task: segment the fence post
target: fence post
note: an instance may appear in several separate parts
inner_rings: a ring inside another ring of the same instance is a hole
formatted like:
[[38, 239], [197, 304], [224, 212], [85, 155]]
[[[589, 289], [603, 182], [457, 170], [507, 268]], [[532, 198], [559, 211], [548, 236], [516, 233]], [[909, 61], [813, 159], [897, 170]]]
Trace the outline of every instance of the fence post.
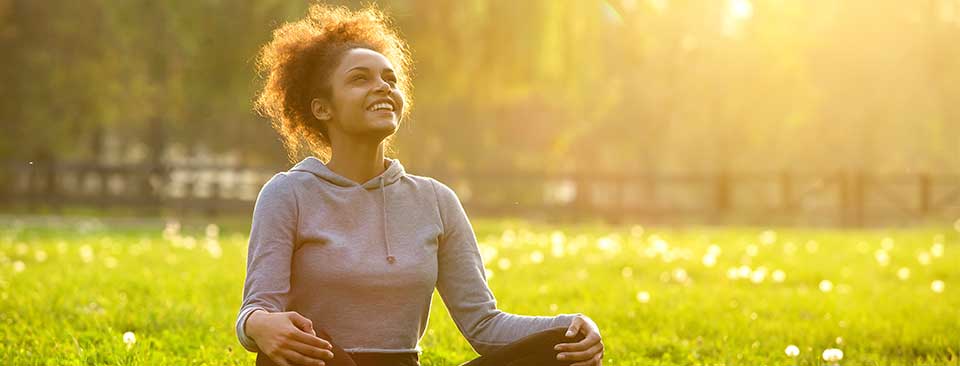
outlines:
[[590, 187], [590, 182], [589, 177], [585, 174], [578, 172], [575, 179], [576, 184], [575, 195], [575, 210], [577, 211], [576, 216], [580, 218], [587, 217], [592, 213], [593, 202]]
[[925, 215], [929, 213], [931, 206], [931, 179], [928, 173], [918, 173], [919, 193], [919, 210], [922, 215]]
[[730, 174], [725, 170], [723, 170], [715, 176], [714, 187], [715, 194], [714, 201], [714, 210], [715, 220], [719, 221], [729, 210], [731, 205], [730, 188]]
[[792, 181], [792, 177], [788, 171], [783, 171], [780, 173], [781, 195], [781, 207], [784, 213], [788, 213], [792, 211], [795, 207], [795, 203], [792, 198], [793, 192]]

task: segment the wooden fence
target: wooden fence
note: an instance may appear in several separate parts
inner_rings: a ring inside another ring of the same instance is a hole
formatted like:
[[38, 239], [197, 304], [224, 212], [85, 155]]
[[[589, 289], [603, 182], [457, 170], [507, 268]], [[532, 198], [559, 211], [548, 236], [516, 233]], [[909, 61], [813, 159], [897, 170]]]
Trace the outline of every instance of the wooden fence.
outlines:
[[[676, 174], [546, 173], [542, 172], [491, 171], [441, 172], [419, 174], [433, 176], [451, 186], [462, 200], [470, 215], [520, 216], [579, 220], [597, 218], [617, 222], [632, 220], [651, 223], [689, 222], [711, 224], [807, 224], [853, 226], [904, 224], [919, 222], [952, 222], [960, 217], [960, 175], [917, 173], [884, 174], [846, 171], [824, 172], [723, 172]], [[281, 168], [208, 165], [159, 166], [147, 165], [108, 166], [90, 163], [30, 163], [18, 162], [5, 165], [0, 186], [0, 207], [16, 207], [57, 209], [66, 206], [87, 206], [105, 209], [119, 207], [134, 208], [146, 214], [173, 211], [178, 213], [201, 212], [211, 215], [230, 213], [249, 213], [261, 186]]]

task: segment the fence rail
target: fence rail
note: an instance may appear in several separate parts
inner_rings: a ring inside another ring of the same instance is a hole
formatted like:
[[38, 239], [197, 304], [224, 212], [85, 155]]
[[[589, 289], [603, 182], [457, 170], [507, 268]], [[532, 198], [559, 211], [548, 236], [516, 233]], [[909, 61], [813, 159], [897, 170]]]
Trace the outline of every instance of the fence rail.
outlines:
[[[457, 192], [470, 214], [531, 216], [578, 219], [601, 218], [612, 221], [637, 220], [668, 223], [682, 221], [759, 224], [780, 223], [806, 223], [849, 226], [955, 220], [960, 216], [960, 175], [917, 173], [872, 173], [857, 171], [811, 172], [721, 172], [676, 174], [560, 173], [504, 171], [440, 171], [430, 174], [449, 185]], [[182, 213], [198, 211], [213, 215], [232, 212], [249, 212], [261, 186], [281, 168], [210, 165], [161, 166], [148, 164], [113, 166], [81, 162], [40, 163], [28, 164], [19, 162], [7, 164], [0, 185], [0, 206], [50, 207], [54, 209], [67, 205], [79, 205], [103, 208], [130, 207], [149, 212], [174, 209]]]

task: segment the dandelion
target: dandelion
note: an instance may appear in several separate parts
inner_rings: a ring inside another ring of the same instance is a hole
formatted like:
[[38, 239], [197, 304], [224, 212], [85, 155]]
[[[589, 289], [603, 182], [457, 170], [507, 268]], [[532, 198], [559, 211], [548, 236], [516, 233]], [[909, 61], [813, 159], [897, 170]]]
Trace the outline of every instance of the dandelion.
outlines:
[[25, 255], [28, 251], [29, 250], [28, 246], [24, 243], [17, 243], [15, 246], [15, 251], [16, 255], [21, 256]]
[[826, 293], [832, 291], [833, 287], [833, 283], [831, 281], [827, 280], [822, 280], [819, 284], [818, 286], [821, 291]]
[[637, 300], [641, 303], [647, 303], [650, 301], [651, 297], [649, 293], [650, 292], [644, 291], [639, 291], [636, 296]]
[[901, 280], [905, 280], [909, 279], [910, 275], [910, 269], [906, 267], [902, 267], [898, 269], [897, 273], [897, 277]]
[[738, 271], [736, 267], [729, 267], [727, 271], [727, 275], [728, 279], [734, 280], [738, 279]]
[[686, 270], [682, 268], [675, 268], [672, 273], [674, 280], [681, 283], [686, 283], [689, 278]]
[[90, 245], [86, 244], [82, 246], [79, 248], [81, 259], [84, 263], [90, 263], [93, 261], [94, 255], [93, 249]]
[[930, 250], [930, 252], [933, 257], [942, 257], [944, 253], [944, 246], [942, 243], [938, 242], [933, 244]]
[[515, 241], [517, 237], [516, 233], [515, 231], [511, 229], [507, 229], [502, 233], [501, 238], [501, 242], [505, 245], [503, 246], [508, 246], [512, 245]]
[[207, 225], [205, 229], [205, 233], [207, 238], [218, 238], [220, 230], [218, 226], [219, 225], [213, 224], [215, 223], [211, 223]]
[[530, 255], [530, 260], [534, 263], [538, 264], [543, 262], [544, 258], [544, 256], [542, 252], [538, 250], [533, 252]]
[[842, 345], [843, 343], [843, 338], [839, 336], [838, 336], [835, 341], [838, 345]]
[[625, 278], [631, 278], [633, 275], [633, 269], [630, 267], [624, 267], [621, 272], [622, 277]]
[[480, 243], [479, 245], [482, 258], [488, 261], [490, 261], [496, 258], [498, 254], [497, 248], [491, 245], [488, 245], [484, 243]]
[[500, 258], [497, 263], [499, 268], [502, 270], [508, 270], [511, 266], [512, 264], [509, 258]]
[[26, 267], [25, 263], [22, 261], [18, 260], [13, 262], [13, 269], [14, 273], [20, 273], [24, 271]]
[[785, 350], [785, 354], [789, 357], [793, 358], [798, 356], [800, 352], [799, 348], [797, 346], [793, 345], [788, 345]]
[[117, 267], [118, 263], [117, 259], [111, 256], [107, 256], [109, 257], [104, 258], [104, 263], [106, 267], [111, 269]]
[[881, 240], [881, 247], [885, 250], [889, 251], [893, 249], [894, 247], [894, 241], [891, 237], [886, 237]]
[[709, 254], [703, 256], [702, 261], [703, 265], [707, 267], [713, 267], [716, 263], [716, 256]]
[[931, 290], [936, 293], [942, 293], [945, 289], [945, 285], [944, 281], [940, 280], [934, 280], [931, 284]]
[[197, 247], [196, 246], [196, 239], [192, 236], [187, 236], [182, 239], [182, 245], [185, 249], [192, 250]]
[[759, 247], [755, 245], [752, 244], [746, 247], [746, 254], [751, 257], [753, 257], [757, 256], [759, 251]]
[[777, 283], [781, 283], [785, 281], [786, 275], [784, 271], [778, 269], [772, 272], [772, 280]]
[[777, 241], [777, 234], [775, 231], [771, 230], [767, 230], [762, 232], [759, 238], [760, 242], [765, 245], [770, 245]]
[[552, 313], [557, 311], [558, 309], [558, 305], [554, 303], [553, 303], [549, 305], [550, 312]]
[[886, 250], [880, 249], [874, 253], [874, 256], [876, 260], [880, 266], [886, 266], [889, 264], [890, 258]]
[[48, 257], [47, 253], [45, 251], [41, 250], [37, 250], [34, 254], [35, 260], [40, 263], [45, 262]]
[[788, 242], [784, 244], [783, 249], [784, 254], [789, 255], [794, 255], [797, 249], [796, 245], [792, 242]]
[[208, 253], [212, 257], [216, 259], [222, 257], [222, 249], [217, 239], [212, 239], [208, 237], [205, 241], [204, 248]]
[[750, 279], [752, 283], [758, 284], [763, 282], [766, 276], [767, 270], [766, 268], [762, 266], [751, 272]]
[[597, 242], [597, 247], [601, 250], [607, 252], [616, 253], [620, 251], [620, 245], [617, 241], [612, 238], [606, 236], [601, 238]]
[[741, 265], [738, 269], [738, 276], [741, 278], [749, 278], [752, 272], [751, 268], [749, 266], [745, 265]]
[[815, 253], [818, 251], [819, 243], [813, 240], [810, 240], [805, 243], [805, 249], [806, 249], [808, 253]]
[[722, 250], [719, 246], [715, 244], [711, 244], [708, 248], [706, 253], [714, 256], [718, 256], [720, 255]]
[[654, 250], [659, 253], [665, 253], [669, 248], [669, 243], [655, 235], [650, 237], [652, 241], [651, 245]]
[[931, 260], [931, 257], [929, 253], [925, 252], [922, 252], [918, 254], [917, 259], [920, 264], [925, 266], [930, 264]]
[[164, 229], [162, 233], [162, 237], [166, 240], [176, 242], [179, 237], [181, 225], [180, 225], [179, 221], [173, 220], [169, 220], [166, 224]]
[[128, 331], [123, 334], [122, 338], [125, 345], [126, 345], [127, 349], [129, 349], [134, 345], [136, 341], [136, 337], [134, 333], [130, 331]]
[[834, 348], [830, 348], [823, 351], [822, 356], [823, 360], [835, 365], [843, 358], [843, 352], [839, 349]]

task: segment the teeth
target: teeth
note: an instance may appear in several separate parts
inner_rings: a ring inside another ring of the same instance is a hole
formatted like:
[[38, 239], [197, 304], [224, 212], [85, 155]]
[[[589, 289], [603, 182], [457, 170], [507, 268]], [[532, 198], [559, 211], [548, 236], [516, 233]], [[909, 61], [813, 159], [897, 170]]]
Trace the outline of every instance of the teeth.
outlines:
[[368, 110], [374, 111], [383, 109], [392, 111], [393, 110], [393, 106], [391, 104], [387, 103], [383, 102], [385, 103], [378, 103], [368, 108]]

